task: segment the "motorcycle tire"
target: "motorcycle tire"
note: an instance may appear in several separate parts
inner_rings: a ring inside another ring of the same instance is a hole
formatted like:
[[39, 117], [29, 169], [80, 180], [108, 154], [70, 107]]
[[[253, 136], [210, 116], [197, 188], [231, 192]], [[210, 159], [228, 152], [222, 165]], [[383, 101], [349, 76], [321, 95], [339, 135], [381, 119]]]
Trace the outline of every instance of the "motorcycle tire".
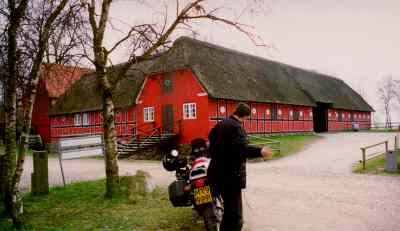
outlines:
[[206, 217], [204, 217], [204, 223], [207, 231], [219, 231], [219, 225], [220, 225], [219, 223], [214, 220], [216, 219], [210, 219]]
[[217, 209], [214, 203], [208, 203], [210, 204], [203, 205], [197, 208], [196, 209], [201, 217], [203, 217], [205, 227], [207, 231], [219, 231], [219, 227], [221, 222], [221, 220], [219, 216], [218, 218]]

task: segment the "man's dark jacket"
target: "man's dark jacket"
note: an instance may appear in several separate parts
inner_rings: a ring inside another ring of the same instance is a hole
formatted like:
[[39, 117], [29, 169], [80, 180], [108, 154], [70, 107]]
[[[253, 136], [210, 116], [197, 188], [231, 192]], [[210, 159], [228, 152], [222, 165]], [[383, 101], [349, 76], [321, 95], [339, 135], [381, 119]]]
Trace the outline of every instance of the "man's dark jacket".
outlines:
[[240, 121], [233, 116], [230, 117], [220, 122], [210, 131], [209, 135], [211, 162], [208, 171], [208, 176], [211, 184], [215, 187], [217, 191], [222, 190], [231, 190], [242, 189], [246, 187], [246, 159], [249, 158], [261, 157], [261, 149], [256, 147], [249, 146], [246, 132], [243, 128]]

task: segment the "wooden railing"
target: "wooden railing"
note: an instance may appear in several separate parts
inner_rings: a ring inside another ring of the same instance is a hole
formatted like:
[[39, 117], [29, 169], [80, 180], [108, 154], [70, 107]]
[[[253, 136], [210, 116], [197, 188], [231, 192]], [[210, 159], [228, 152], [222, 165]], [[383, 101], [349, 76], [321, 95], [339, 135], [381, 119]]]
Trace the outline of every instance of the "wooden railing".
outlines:
[[[366, 170], [366, 162], [369, 160], [373, 159], [382, 155], [388, 152], [388, 142], [387, 140], [385, 141], [371, 145], [365, 147], [361, 147], [362, 155], [362, 160], [359, 162], [361, 162], [363, 166], [363, 170]], [[375, 152], [367, 155], [367, 150], [382, 145], [386, 146], [385, 147], [385, 151], [384, 152], [382, 151]]]
[[266, 145], [272, 149], [272, 151], [280, 154], [281, 149], [280, 148], [280, 141], [279, 141], [265, 137], [256, 136], [252, 135], [248, 135], [249, 139], [250, 138], [254, 140], [250, 143], [253, 145]]
[[389, 129], [398, 130], [400, 127], [400, 122], [393, 122], [389, 123], [372, 123], [371, 125], [371, 129]]
[[[153, 127], [149, 129], [143, 130], [145, 129], [136, 128], [136, 138], [135, 136], [136, 141], [139, 141], [139, 135], [142, 134], [142, 135], [145, 134], [143, 139], [142, 137], [142, 141], [144, 141], [144, 142], [149, 140], [156, 136], [161, 137], [161, 136], [165, 131], [166, 130], [164, 126], [163, 125], [156, 127]], [[174, 133], [179, 134], [181, 130], [181, 120], [175, 120], [177, 121], [172, 121], [171, 124], [172, 130], [174, 130], [174, 126], [177, 125], [177, 129]]]

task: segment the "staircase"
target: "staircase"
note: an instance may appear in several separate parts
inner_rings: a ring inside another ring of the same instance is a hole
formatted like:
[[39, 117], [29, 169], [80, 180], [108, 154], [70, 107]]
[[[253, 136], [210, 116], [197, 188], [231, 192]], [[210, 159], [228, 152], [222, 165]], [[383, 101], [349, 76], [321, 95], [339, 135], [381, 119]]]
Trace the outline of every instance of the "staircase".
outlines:
[[118, 153], [120, 158], [128, 157], [134, 153], [138, 151], [143, 150], [147, 148], [153, 147], [160, 144], [162, 142], [167, 141], [176, 135], [171, 133], [169, 134], [156, 135], [143, 138], [139, 140], [133, 139], [130, 143], [124, 144], [118, 144]]

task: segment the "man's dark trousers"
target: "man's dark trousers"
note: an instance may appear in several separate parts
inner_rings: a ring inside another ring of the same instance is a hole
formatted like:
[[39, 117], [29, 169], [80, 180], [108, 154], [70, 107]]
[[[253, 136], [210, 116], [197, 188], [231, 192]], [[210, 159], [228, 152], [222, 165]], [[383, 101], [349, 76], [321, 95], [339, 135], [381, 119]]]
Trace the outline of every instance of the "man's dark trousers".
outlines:
[[222, 221], [220, 229], [220, 231], [239, 231], [241, 230], [243, 225], [242, 196], [241, 189], [229, 189], [227, 190], [221, 190], [221, 194], [224, 204], [224, 212]]

